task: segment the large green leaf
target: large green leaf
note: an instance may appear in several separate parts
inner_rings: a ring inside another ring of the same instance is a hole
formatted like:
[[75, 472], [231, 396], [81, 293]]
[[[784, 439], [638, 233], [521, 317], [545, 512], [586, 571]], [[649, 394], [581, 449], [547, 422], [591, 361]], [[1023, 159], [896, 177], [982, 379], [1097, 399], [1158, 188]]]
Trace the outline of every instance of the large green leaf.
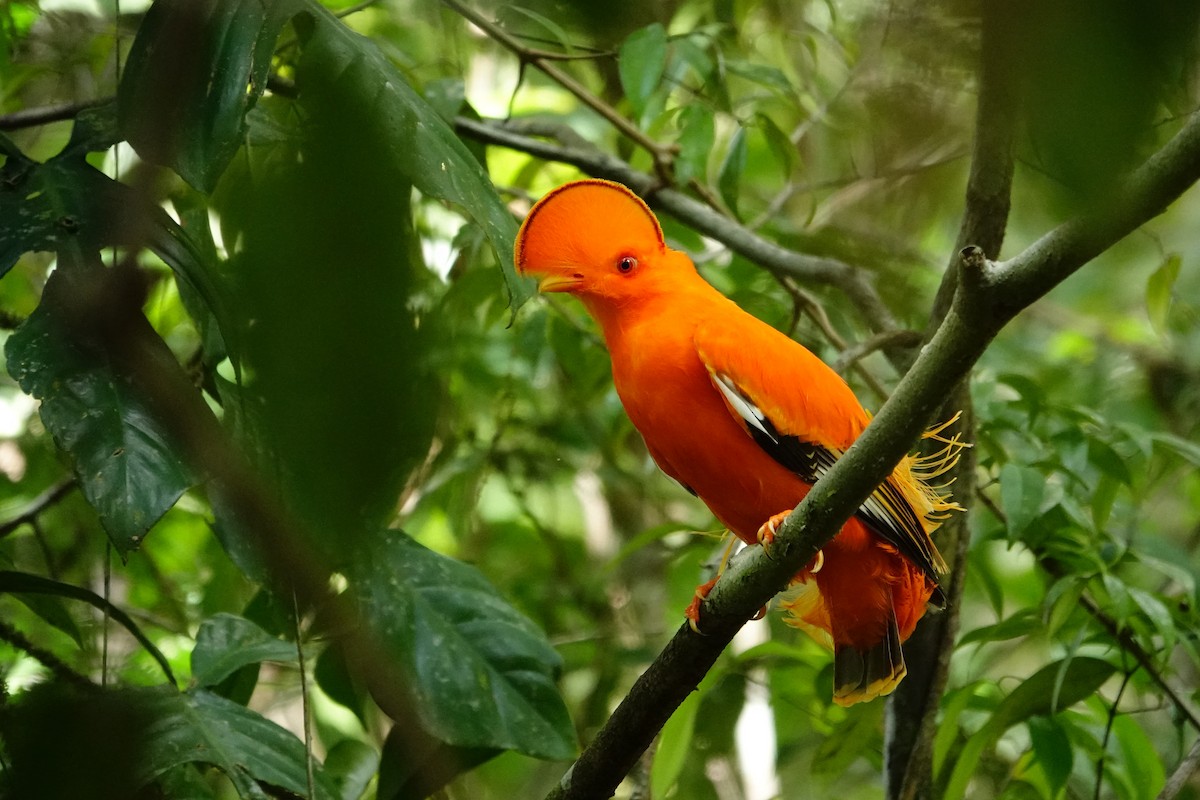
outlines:
[[631, 34], [621, 46], [618, 55], [618, 69], [620, 81], [636, 117], [641, 118], [645, 113], [649, 99], [659, 85], [666, 67], [668, 42], [666, 30], [660, 23], [655, 22]]
[[299, 2], [264, 3], [259, 0], [168, 0], [150, 5], [129, 54], [119, 93], [121, 127], [127, 139], [144, 159], [172, 167], [194, 187], [210, 192], [241, 144], [246, 115], [265, 89], [275, 41], [286, 20], [299, 9]]
[[83, 493], [98, 513], [105, 530], [122, 556], [138, 547], [152, 526], [194, 482], [190, 472], [178, 456], [172, 442], [130, 384], [99, 359], [81, 347], [67, 330], [68, 287], [61, 269], [49, 277], [40, 306], [5, 343], [9, 371], [27, 393], [41, 400], [40, 416], [60, 448], [70, 456]]
[[561, 665], [560, 658], [533, 624], [509, 605], [476, 569], [428, 550], [398, 530], [379, 534], [356, 559], [349, 573], [365, 622], [397, 661], [422, 727], [437, 739], [456, 747], [510, 749], [541, 758], [566, 759], [575, 753], [574, 731], [554, 682]]
[[214, 686], [245, 666], [265, 661], [296, 662], [297, 652], [295, 644], [275, 638], [253, 622], [233, 614], [219, 613], [205, 620], [197, 633], [191, 659], [193, 678], [200, 686]]
[[322, 81], [336, 80], [342, 99], [372, 119], [372, 133], [384, 135], [390, 158], [410, 183], [425, 195], [457, 205], [482, 228], [501, 263], [514, 312], [532, 294], [530, 282], [519, 279], [510, 260], [517, 222], [500, 200], [485, 171], [443, 119], [411, 86], [372, 42], [348, 29], [315, 0], [284, 0], [266, 5], [256, 0], [204, 0], [196, 3], [170, 0], [153, 5], [133, 45], [120, 92], [122, 119], [129, 140], [142, 156], [171, 167], [200, 189], [211, 190], [243, 140], [246, 114], [264, 90], [273, 44], [285, 24], [291, 19], [304, 47], [297, 73], [297, 88], [303, 101], [315, 75]]
[[[141, 780], [146, 784], [180, 764], [197, 763], [214, 765], [228, 776], [241, 797], [266, 800], [267, 796], [258, 783], [279, 787], [297, 796], [309, 797], [307, 785], [307, 755], [303, 742], [287, 730], [245, 707], [202, 689], [182, 693], [161, 688], [125, 690], [129, 700], [152, 721], [145, 730], [142, 756], [138, 763]], [[338, 796], [319, 763], [314, 765], [314, 800], [335, 800]]]

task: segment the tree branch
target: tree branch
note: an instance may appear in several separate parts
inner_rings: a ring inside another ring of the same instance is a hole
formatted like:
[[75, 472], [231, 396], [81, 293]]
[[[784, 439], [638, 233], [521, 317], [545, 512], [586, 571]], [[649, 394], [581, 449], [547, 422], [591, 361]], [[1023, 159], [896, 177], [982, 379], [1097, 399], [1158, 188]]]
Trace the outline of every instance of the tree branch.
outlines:
[[1110, 205], [1058, 227], [1008, 263], [989, 263], [976, 248], [965, 248], [959, 268], [958, 288], [943, 322], [892, 395], [857, 441], [813, 488], [779, 530], [769, 555], [760, 548], [747, 548], [733, 560], [702, 606], [701, 626], [706, 635], [697, 635], [684, 625], [642, 676], [549, 798], [609, 798], [668, 717], [697, 684], [739, 627], [775, 594], [829, 541], [915, 442], [946, 397], [946, 389], [963, 379], [997, 333], [1022, 309], [1077, 270], [1103, 250], [1158, 213], [1200, 178], [1200, 116], [1197, 112], [1163, 149], [1130, 175], [1121, 191], [1112, 192]]
[[859, 310], [873, 332], [892, 331], [901, 327], [872, 284], [866, 272], [837, 259], [807, 255], [780, 246], [675, 189], [662, 188], [655, 177], [632, 168], [626, 162], [594, 149], [556, 145], [525, 135], [519, 125], [497, 121], [478, 121], [460, 117], [455, 120], [456, 129], [462, 134], [486, 143], [499, 145], [543, 159], [573, 165], [590, 175], [620, 182], [646, 198], [650, 205], [666, 212], [685, 224], [725, 245], [731, 250], [781, 276], [787, 276], [809, 284], [815, 283], [833, 286], [844, 292]]
[[34, 522], [41, 513], [64, 498], [78, 484], [74, 478], [67, 478], [48, 488], [35, 498], [23, 509], [11, 518], [0, 524], [0, 538], [7, 536], [25, 524]]

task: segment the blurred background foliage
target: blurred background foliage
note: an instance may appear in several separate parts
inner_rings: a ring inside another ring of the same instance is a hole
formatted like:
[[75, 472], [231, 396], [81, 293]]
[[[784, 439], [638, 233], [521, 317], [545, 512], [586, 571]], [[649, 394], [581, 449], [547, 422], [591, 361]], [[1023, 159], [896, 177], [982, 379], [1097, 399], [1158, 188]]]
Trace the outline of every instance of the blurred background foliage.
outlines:
[[[491, 798], [544, 795], [672, 632], [721, 539], [710, 513], [656, 470], [616, 399], [599, 335], [577, 305], [548, 298], [527, 303], [506, 248], [528, 203], [578, 170], [451, 133], [455, 117], [501, 119], [656, 170], [653, 156], [449, 4], [409, 1], [253, 4], [12, 0], [0, 7], [1, 320], [9, 373], [0, 378], [0, 752], [6, 796], [275, 796]], [[959, 631], [934, 742], [932, 797], [1156, 798], [1197, 743], [1200, 505], [1200, 198], [1194, 190], [1021, 315], [993, 344], [972, 376], [978, 492], [967, 498], [971, 546]], [[533, 53], [562, 54], [558, 66], [670, 154], [674, 182], [774, 242], [864, 269], [902, 327], [923, 329], [957, 234], [974, 133], [980, 18], [975, 2], [676, 0], [610, 3], [480, 0], [469, 7]], [[1011, 216], [1002, 259], [1094, 202], [1173, 133], [1199, 100], [1197, 9], [1191, 3], [1100, 0], [1083, 8], [1017, 1], [1008, 22], [1022, 33], [1007, 76], [1022, 93]], [[771, 615], [749, 627], [672, 720], [621, 796], [697, 798], [880, 797], [884, 703], [833, 707], [829, 655]], [[60, 331], [73, 308], [65, 275], [119, 274], [136, 265], [142, 311], [252, 469], [256, 490], [289, 515], [330, 588], [299, 603], [228, 486], [206, 472], [118, 368]], [[665, 216], [666, 233], [724, 293], [833, 363], [878, 329], [838, 286], [798, 286]], [[336, 621], [333, 597], [351, 598], [405, 681], [397, 699], [374, 683]], [[860, 362], [887, 389], [897, 370], [877, 351]], [[845, 374], [869, 408], [884, 400], [855, 370]], [[113, 441], [131, 458], [113, 485]], [[498, 679], [504, 688], [483, 700], [475, 682]], [[1172, 791], [1200, 798], [1195, 776]], [[305, 764], [306, 712], [316, 764]]]

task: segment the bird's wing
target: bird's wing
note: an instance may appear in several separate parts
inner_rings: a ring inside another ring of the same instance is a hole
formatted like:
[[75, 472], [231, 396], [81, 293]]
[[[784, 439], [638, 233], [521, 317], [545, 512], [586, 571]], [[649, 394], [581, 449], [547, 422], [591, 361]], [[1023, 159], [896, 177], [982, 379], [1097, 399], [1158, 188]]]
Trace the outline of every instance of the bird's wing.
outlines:
[[[809, 483], [814, 483], [834, 465], [865, 427], [870, 419], [841, 377], [808, 350], [762, 322], [732, 325], [711, 322], [698, 326], [695, 339], [699, 356], [727, 407], [754, 441], [773, 459]], [[868, 497], [855, 516], [923, 571], [935, 582], [946, 568], [921, 519], [894, 473]]]

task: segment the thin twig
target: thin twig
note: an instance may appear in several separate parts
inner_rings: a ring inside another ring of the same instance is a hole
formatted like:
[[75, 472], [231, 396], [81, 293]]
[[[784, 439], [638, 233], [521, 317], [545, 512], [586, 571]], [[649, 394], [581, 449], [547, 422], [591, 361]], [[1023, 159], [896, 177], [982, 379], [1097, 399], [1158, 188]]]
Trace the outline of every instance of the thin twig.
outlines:
[[1200, 739], [1198, 737], [1187, 754], [1168, 779], [1156, 800], [1174, 800], [1189, 782], [1191, 778], [1200, 768]]
[[292, 594], [293, 606], [293, 622], [298, 664], [302, 706], [308, 800], [312, 800], [316, 797], [315, 789], [313, 743], [312, 732], [312, 723], [307, 675], [306, 660], [302, 643], [301, 613], [297, 595], [294, 590]]
[[523, 64], [532, 64], [615, 127], [625, 136], [648, 152], [654, 160], [659, 179], [664, 182], [669, 182], [673, 155], [673, 148], [659, 144], [642, 132], [639, 128], [569, 75], [538, 53], [529, 49], [493, 22], [458, 0], [441, 0], [444, 4], [486, 33], [489, 37], [514, 53]]
[[22, 633], [3, 620], [0, 620], [0, 639], [31, 656], [46, 667], [58, 678], [64, 681], [89, 690], [94, 690], [98, 688], [90, 679], [76, 671], [52, 653], [39, 647], [26, 638]]
[[67, 478], [48, 488], [35, 498], [23, 509], [10, 519], [0, 524], [0, 539], [12, 533], [24, 524], [31, 523], [44, 511], [64, 498], [78, 484], [74, 478]]
[[73, 119], [82, 111], [103, 105], [111, 101], [113, 97], [105, 97], [88, 100], [49, 105], [20, 110], [0, 115], [0, 131], [11, 131]]
[[[776, 274], [790, 276], [800, 282], [834, 286], [848, 296], [871, 331], [890, 331], [901, 327], [872, 284], [872, 278], [866, 271], [834, 258], [813, 256], [787, 249], [751, 231], [708, 206], [674, 189], [662, 188], [655, 177], [635, 169], [625, 162], [593, 148], [575, 148], [560, 146], [527, 136], [499, 120], [481, 121], [458, 117], [454, 124], [460, 133], [473, 139], [510, 148], [546, 160], [570, 164], [591, 175], [620, 182], [647, 199], [651, 206], [664, 211], [695, 230], [722, 243], [732, 251]], [[898, 350], [885, 353], [894, 361], [901, 355]]]

